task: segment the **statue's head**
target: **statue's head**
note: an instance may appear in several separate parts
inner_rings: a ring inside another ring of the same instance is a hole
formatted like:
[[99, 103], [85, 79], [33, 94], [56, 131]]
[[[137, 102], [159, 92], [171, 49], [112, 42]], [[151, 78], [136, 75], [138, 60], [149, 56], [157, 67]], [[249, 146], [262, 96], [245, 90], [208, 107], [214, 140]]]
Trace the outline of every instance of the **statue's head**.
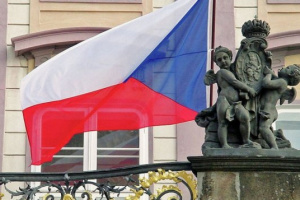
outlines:
[[213, 58], [215, 63], [222, 69], [223, 68], [227, 68], [227, 70], [230, 66], [232, 58], [232, 51], [225, 47], [219, 46], [214, 51], [214, 53]]
[[281, 70], [278, 71], [278, 76], [281, 78], [286, 78], [284, 79], [288, 80], [288, 85], [293, 86], [297, 85], [300, 81], [300, 66], [293, 64], [281, 69]]

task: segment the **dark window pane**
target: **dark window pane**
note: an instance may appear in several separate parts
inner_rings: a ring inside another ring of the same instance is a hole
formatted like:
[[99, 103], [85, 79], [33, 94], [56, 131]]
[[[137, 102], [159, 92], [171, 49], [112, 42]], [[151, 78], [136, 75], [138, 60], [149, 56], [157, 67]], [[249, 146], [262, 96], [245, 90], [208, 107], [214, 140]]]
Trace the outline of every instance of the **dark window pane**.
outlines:
[[48, 163], [42, 165], [42, 172], [82, 172], [83, 170], [83, 158], [70, 158], [65, 157], [61, 158], [54, 158], [52, 162]]
[[289, 130], [300, 130], [300, 122], [298, 121], [276, 121], [276, 129]]
[[76, 134], [70, 141], [63, 149], [56, 154], [51, 162], [46, 163], [41, 166], [41, 171], [44, 172], [82, 172], [83, 170], [83, 134]]
[[282, 129], [283, 131], [284, 136], [291, 142], [292, 147], [299, 150], [300, 148], [300, 133], [299, 135], [300, 127], [300, 113], [294, 112], [282, 112], [284, 113], [279, 113], [279, 115], [277, 121], [275, 121], [276, 129]]
[[124, 178], [126, 177], [115, 177], [100, 179], [97, 180], [97, 183], [101, 183], [105, 184], [110, 183], [111, 185], [118, 186], [124, 186], [128, 184], [129, 185], [139, 185], [139, 178], [138, 180], [139, 175], [132, 175], [131, 178], [132, 181], [128, 183], [126, 179]]
[[[97, 170], [110, 169], [116, 168], [127, 167], [133, 165], [138, 165], [139, 163], [139, 159], [137, 158], [98, 158], [97, 163], [98, 163], [97, 168]], [[106, 183], [108, 182], [112, 184], [113, 185], [120, 185], [118, 186], [126, 185], [127, 183], [127, 181], [123, 178], [125, 177], [113, 177], [111, 178], [100, 179], [96, 181], [99, 183]], [[131, 177], [135, 182], [129, 184], [132, 185], [137, 185], [139, 184], [138, 179], [138, 175], [134, 175]]]
[[83, 147], [83, 140], [84, 134], [80, 133], [81, 134], [77, 134], [73, 136], [73, 137], [65, 147]]
[[98, 134], [97, 147], [100, 148], [113, 148], [111, 147], [118, 148], [139, 148], [139, 131], [137, 130], [131, 130], [133, 131], [125, 130], [120, 130], [116, 131], [99, 131]]
[[73, 149], [64, 148], [64, 149], [58, 152], [54, 157], [71, 156], [76, 157], [80, 156], [81, 158], [83, 155], [83, 148], [77, 149], [75, 149], [71, 148]]
[[139, 158], [126, 158], [109, 157], [105, 158], [98, 158], [97, 161], [97, 170], [111, 169], [116, 168], [126, 167], [134, 165], [138, 165], [139, 163]]
[[[97, 149], [98, 147], [97, 154], [97, 170], [102, 170], [109, 169], [126, 167], [139, 164], [139, 130], [128, 131], [130, 130], [119, 130], [117, 131], [104, 131], [98, 132]], [[109, 182], [114, 185], [120, 185], [118, 186], [124, 185], [128, 182], [122, 177], [112, 177], [114, 178], [109, 178], [97, 180], [98, 183], [104, 183]], [[138, 175], [134, 175], [132, 178], [137, 182], [132, 184], [138, 185]]]
[[135, 157], [139, 156], [139, 151], [137, 150], [102, 150], [102, 149], [97, 151], [98, 153], [97, 152], [98, 157], [107, 156], [111, 156], [109, 155], [116, 156], [126, 156], [131, 157], [131, 156]]

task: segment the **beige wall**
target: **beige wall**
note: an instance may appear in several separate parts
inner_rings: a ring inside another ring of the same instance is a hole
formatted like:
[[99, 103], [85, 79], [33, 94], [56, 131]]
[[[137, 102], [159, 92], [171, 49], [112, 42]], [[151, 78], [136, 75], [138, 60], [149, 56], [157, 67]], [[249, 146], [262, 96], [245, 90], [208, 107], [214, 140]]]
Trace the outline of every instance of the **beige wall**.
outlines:
[[[177, 159], [177, 142], [176, 125], [171, 125], [167, 126], [153, 127], [153, 159], [152, 163], [169, 162], [176, 161]], [[173, 2], [175, 1], [173, 0], [153, 0], [153, 9], [154, 11], [164, 6]]]
[[300, 65], [300, 54], [295, 54], [297, 55], [290, 55], [285, 57], [285, 64], [286, 66], [294, 64], [296, 64]]
[[[300, 18], [300, 2], [294, 3], [297, 1], [285, 0], [286, 1], [280, 0], [275, 1], [273, 0], [266, 0], [262, 1], [258, 0], [258, 18], [267, 21], [271, 27], [270, 34], [276, 36], [277, 34], [277, 46], [273, 45], [272, 49], [273, 57], [273, 64], [276, 70], [285, 66], [292, 64], [300, 64], [300, 57], [299, 44], [295, 41], [298, 41], [300, 37], [298, 33], [300, 29], [299, 16]], [[300, 97], [298, 94], [294, 103], [299, 104]], [[296, 88], [299, 95], [300, 89], [300, 84]], [[282, 42], [278, 42], [281, 38], [282, 38]], [[287, 42], [286, 44], [283, 42]]]
[[176, 142], [176, 125], [171, 125], [167, 126], [163, 126], [153, 127], [153, 162], [155, 163], [176, 161], [177, 160], [176, 151], [176, 147], [177, 143]]
[[72, 3], [54, 2], [41, 2], [37, 0], [30, 0], [30, 31], [31, 33], [45, 30], [49, 30], [61, 28], [76, 27], [106, 27], [110, 28], [121, 24], [146, 14], [152, 11], [152, 0], [142, 0], [142, 3], [78, 3], [70, 2]]
[[164, 6], [173, 2], [175, 2], [175, 0], [153, 0], [153, 10], [156, 10]]
[[[288, 3], [292, 1], [288, 0], [282, 1], [276, 1], [280, 3], [270, 3], [269, 4], [267, 0], [258, 0], [258, 18], [267, 21], [271, 27], [271, 34], [287, 31], [296, 30], [300, 29], [300, 25], [299, 21], [300, 15], [300, 2], [298, 3]], [[286, 2], [287, 3], [282, 3], [282, 2]]]
[[[255, 16], [256, 14], [257, 16], [257, 6], [258, 6], [257, 2], [261, 0], [246, 0], [248, 1], [242, 0], [234, 0], [234, 4], [235, 20], [235, 46], [237, 50], [240, 47], [240, 43], [243, 38], [244, 38], [241, 32], [242, 25], [247, 21], [249, 20], [253, 20]], [[266, 0], [262, 0], [260, 1], [264, 1]]]
[[3, 166], [3, 172], [21, 172], [25, 170], [26, 135], [20, 103], [19, 92], [21, 79], [27, 74], [27, 62], [25, 58], [21, 56], [19, 57], [15, 57], [13, 48], [11, 45], [11, 38], [20, 35], [28, 34], [29, 30], [29, 0], [8, 0], [8, 19], [7, 42], [7, 57], [6, 80], [5, 115], [5, 129], [3, 151], [4, 151]]
[[[27, 74], [27, 61], [23, 56], [15, 57], [14, 50], [11, 43], [11, 38], [29, 33], [29, 0], [8, 0], [7, 31], [6, 37], [7, 51], [6, 75], [5, 86], [5, 121], [4, 128], [3, 157], [2, 172], [24, 172], [26, 167], [25, 161], [26, 143], [26, 134], [20, 104], [19, 91], [21, 79]], [[23, 183], [14, 183], [10, 185], [10, 189], [16, 190], [20, 187], [24, 187]], [[5, 199], [10, 199], [10, 195], [3, 190]]]

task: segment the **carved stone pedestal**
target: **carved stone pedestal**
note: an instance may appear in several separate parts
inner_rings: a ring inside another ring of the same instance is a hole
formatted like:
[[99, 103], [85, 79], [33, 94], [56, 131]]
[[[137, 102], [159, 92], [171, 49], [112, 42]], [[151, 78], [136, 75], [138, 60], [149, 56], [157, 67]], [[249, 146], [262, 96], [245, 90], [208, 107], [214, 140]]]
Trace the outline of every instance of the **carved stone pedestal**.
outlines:
[[192, 164], [192, 168], [198, 180], [198, 200], [282, 200], [300, 200], [300, 158], [274, 157], [233, 157], [215, 156], [213, 157], [188, 157], [188, 159]]

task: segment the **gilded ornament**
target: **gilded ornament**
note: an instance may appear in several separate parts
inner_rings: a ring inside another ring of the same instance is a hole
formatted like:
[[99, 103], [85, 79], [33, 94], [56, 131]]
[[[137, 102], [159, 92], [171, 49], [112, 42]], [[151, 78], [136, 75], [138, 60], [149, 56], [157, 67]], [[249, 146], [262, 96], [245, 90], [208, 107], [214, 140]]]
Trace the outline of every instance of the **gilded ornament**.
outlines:
[[[139, 200], [139, 199], [143, 194], [145, 190], [144, 190], [140, 188], [149, 189], [151, 185], [160, 181], [165, 180], [171, 180], [177, 183], [183, 182], [190, 190], [192, 194], [192, 199], [195, 200], [197, 199], [197, 184], [192, 175], [184, 171], [176, 172], [170, 171], [166, 171], [162, 169], [158, 169], [156, 173], [152, 171], [148, 172], [148, 178], [142, 177], [144, 178], [140, 178], [140, 185], [139, 189], [131, 189], [131, 190], [134, 194], [127, 197], [126, 196], [126, 200]], [[162, 188], [156, 190], [156, 194], [152, 194], [150, 197], [151, 200], [160, 199], [164, 194], [169, 193], [175, 193], [181, 196], [182, 196], [182, 192], [181, 191], [177, 186], [178, 185], [168, 185], [170, 186], [163, 185]], [[179, 198], [173, 196], [168, 198], [168, 199], [173, 200], [175, 200]]]
[[63, 200], [75, 200], [71, 194], [65, 194], [63, 198]]

